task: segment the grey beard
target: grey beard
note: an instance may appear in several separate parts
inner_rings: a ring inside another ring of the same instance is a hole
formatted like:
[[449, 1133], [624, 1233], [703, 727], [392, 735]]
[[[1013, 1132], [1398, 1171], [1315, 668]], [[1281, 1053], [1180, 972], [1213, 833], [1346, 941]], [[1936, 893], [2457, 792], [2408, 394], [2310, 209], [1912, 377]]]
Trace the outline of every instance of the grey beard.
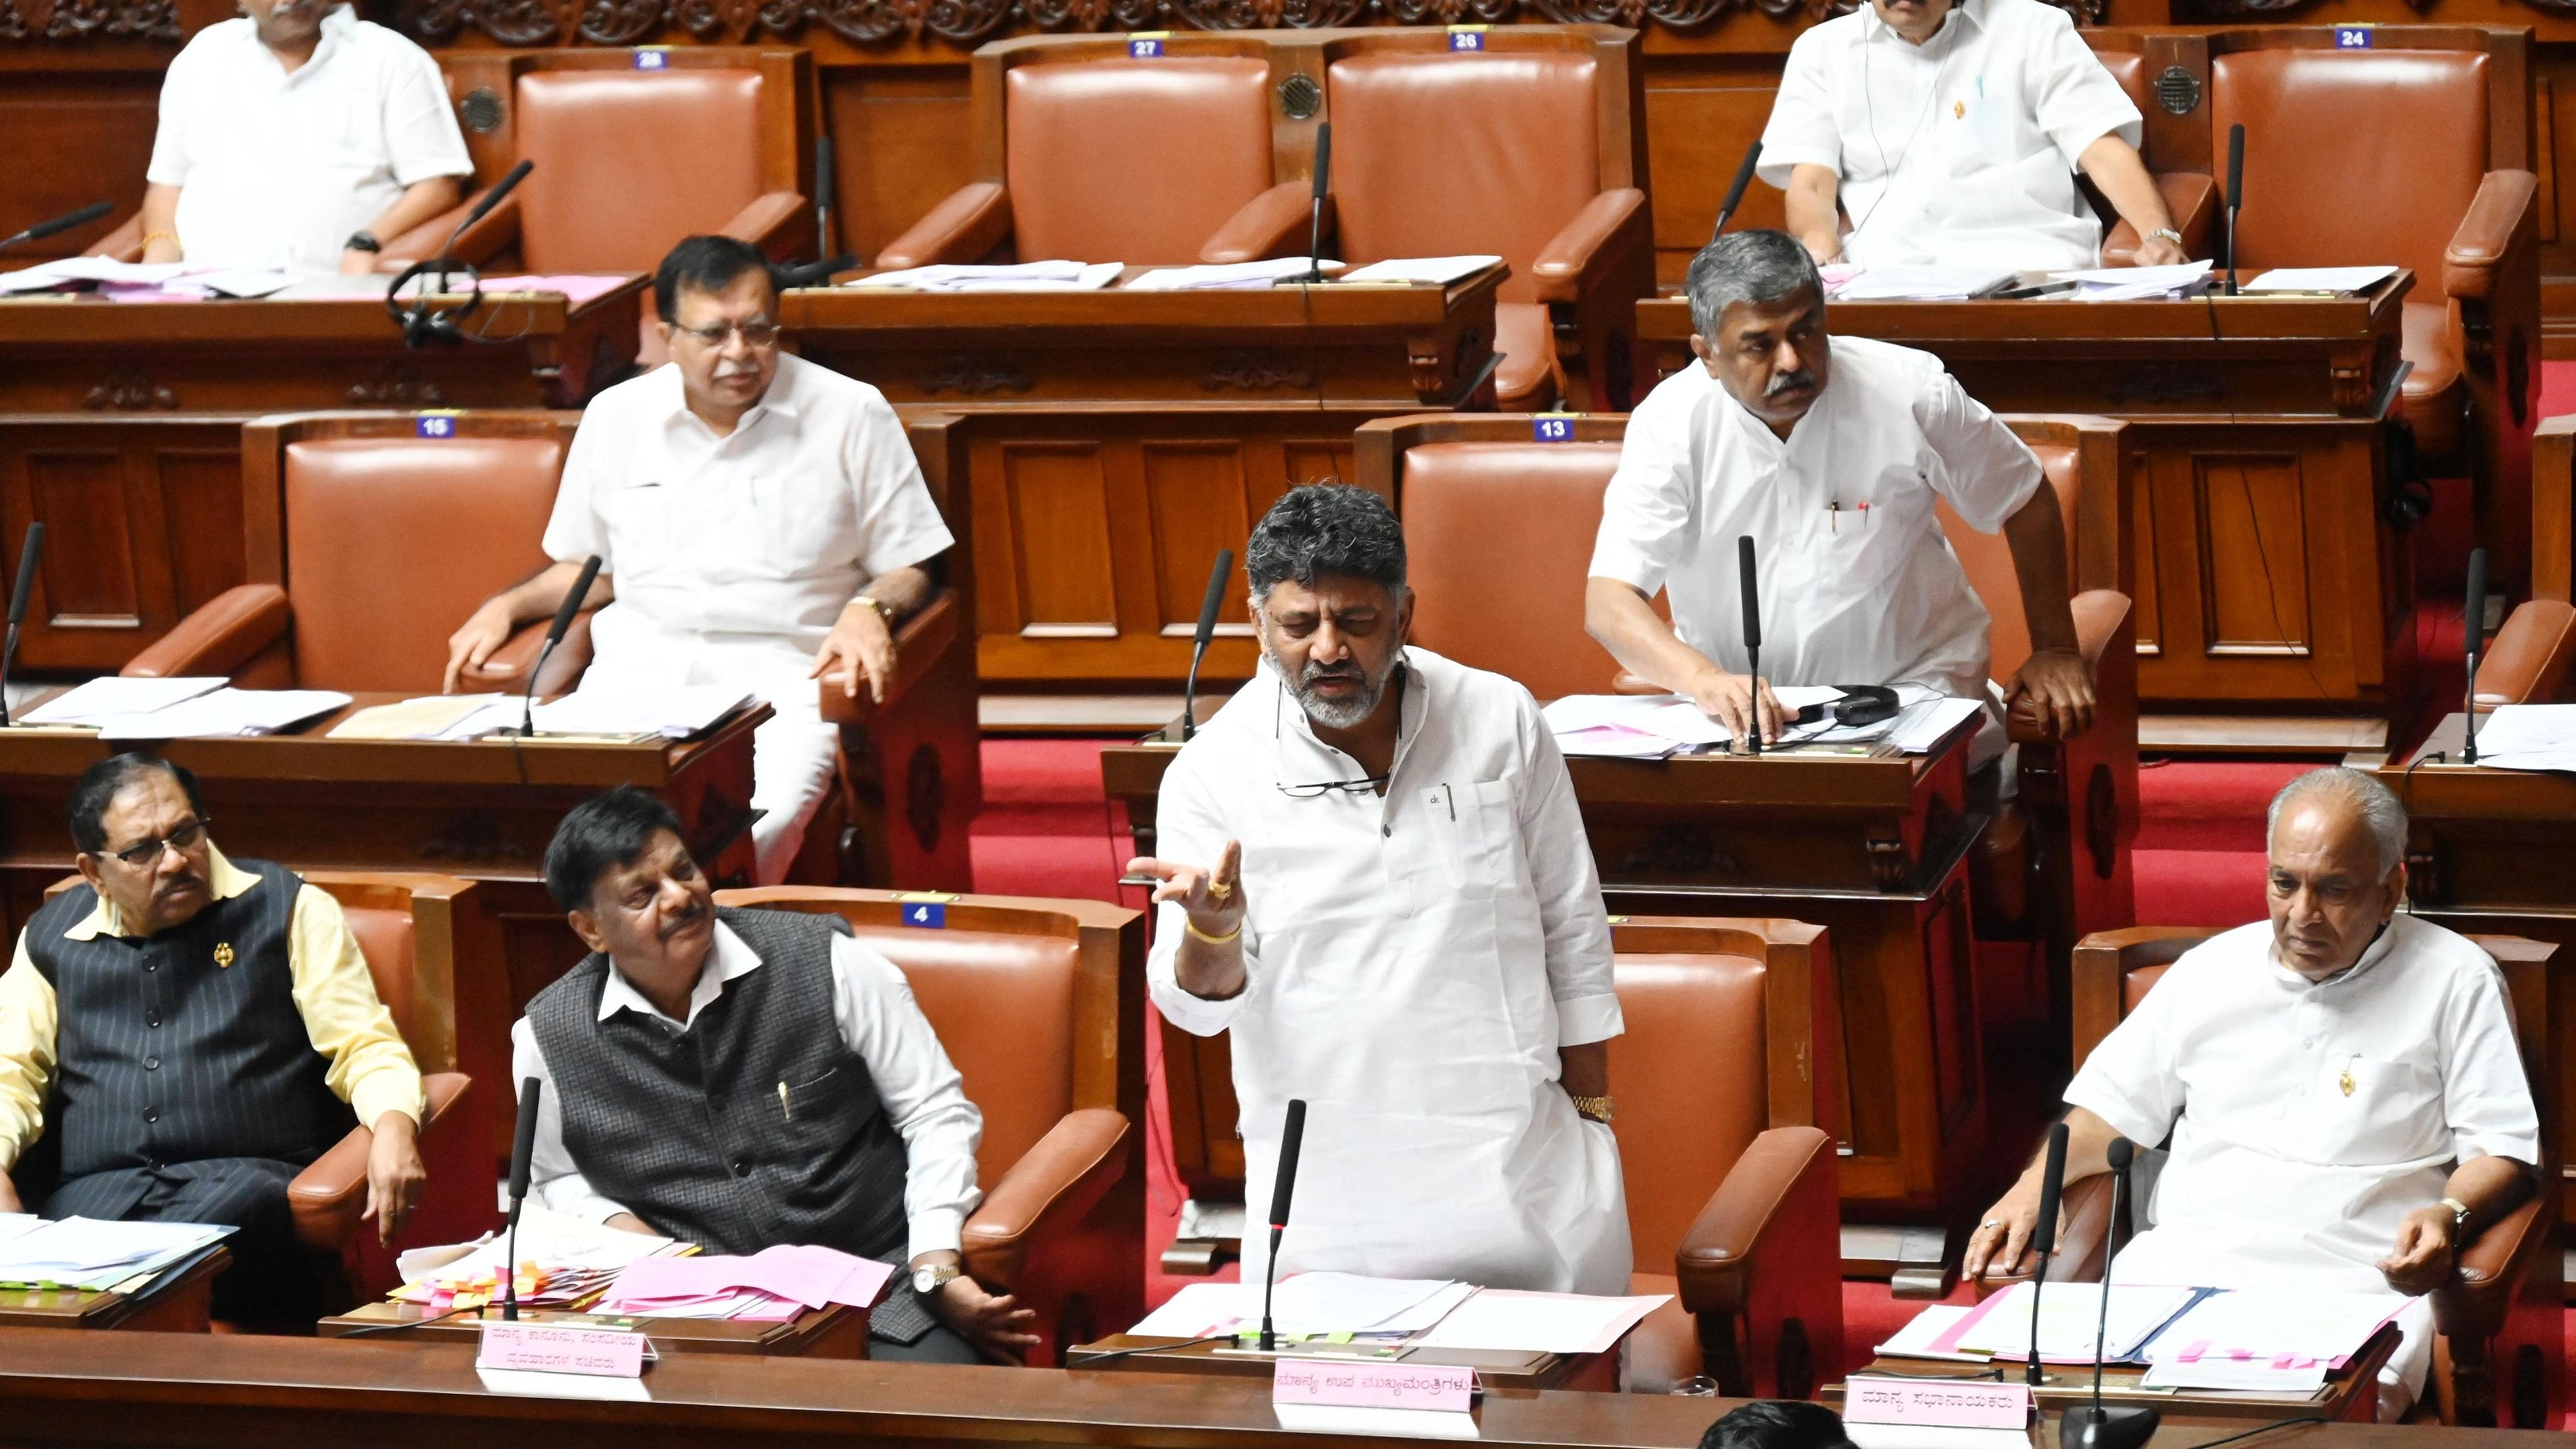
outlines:
[[1347, 701], [1337, 702], [1315, 697], [1310, 682], [1300, 681], [1290, 688], [1312, 723], [1333, 729], [1345, 729], [1357, 726], [1372, 715], [1380, 703], [1384, 690], [1384, 681], [1369, 681], [1364, 678], [1359, 692]]

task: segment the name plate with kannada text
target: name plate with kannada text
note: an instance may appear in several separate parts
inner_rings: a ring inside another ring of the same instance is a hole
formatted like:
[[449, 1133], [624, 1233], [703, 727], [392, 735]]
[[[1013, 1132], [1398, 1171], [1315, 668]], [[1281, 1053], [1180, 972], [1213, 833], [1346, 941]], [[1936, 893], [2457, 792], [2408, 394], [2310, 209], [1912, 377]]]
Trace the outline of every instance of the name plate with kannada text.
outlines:
[[641, 1377], [647, 1344], [646, 1336], [637, 1332], [538, 1323], [487, 1321], [483, 1325], [477, 1364], [479, 1368], [631, 1378]]
[[2020, 1430], [2029, 1424], [2034, 1402], [2028, 1385], [1972, 1381], [1902, 1380], [1855, 1375], [1846, 1380], [1844, 1417], [1851, 1422], [1935, 1427]]
[[1466, 1412], [1472, 1408], [1475, 1380], [1474, 1369], [1465, 1367], [1280, 1358], [1275, 1365], [1273, 1404]]

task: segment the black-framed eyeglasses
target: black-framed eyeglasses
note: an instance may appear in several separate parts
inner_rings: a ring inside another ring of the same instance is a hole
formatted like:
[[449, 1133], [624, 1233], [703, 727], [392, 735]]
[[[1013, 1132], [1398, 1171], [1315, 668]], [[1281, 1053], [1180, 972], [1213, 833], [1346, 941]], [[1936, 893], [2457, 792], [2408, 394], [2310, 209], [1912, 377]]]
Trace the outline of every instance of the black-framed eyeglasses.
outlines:
[[1385, 785], [1390, 777], [1380, 776], [1294, 785], [1275, 782], [1275, 789], [1291, 799], [1311, 799], [1334, 793], [1358, 794], [1375, 792]]
[[739, 324], [727, 324], [704, 328], [675, 327], [677, 331], [710, 348], [719, 348], [725, 345], [729, 337], [738, 334], [747, 345], [756, 348], [768, 348], [778, 342], [782, 329], [778, 324], [763, 319]]
[[190, 850], [206, 839], [211, 823], [211, 817], [197, 819], [183, 825], [165, 837], [147, 840], [119, 850], [102, 852], [131, 867], [139, 868], [154, 862], [166, 849], [175, 848], [183, 852]]

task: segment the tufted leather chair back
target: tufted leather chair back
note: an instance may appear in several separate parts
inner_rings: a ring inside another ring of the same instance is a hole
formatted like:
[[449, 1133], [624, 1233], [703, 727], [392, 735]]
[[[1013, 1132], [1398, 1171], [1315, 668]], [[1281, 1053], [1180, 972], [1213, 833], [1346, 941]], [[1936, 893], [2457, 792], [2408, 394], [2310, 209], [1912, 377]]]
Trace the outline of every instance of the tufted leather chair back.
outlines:
[[1416, 602], [1413, 639], [1449, 659], [1516, 678], [1542, 701], [1566, 695], [1608, 693], [1617, 663], [1583, 628], [1583, 591], [1606, 486], [1619, 461], [1618, 443], [1590, 442], [1544, 444], [1525, 442], [1432, 442], [1404, 451], [1402, 517]]
[[[2018, 578], [2007, 539], [2001, 534], [1983, 534], [1967, 526], [1944, 500], [1935, 506], [1947, 539], [1990, 617], [1990, 676], [1997, 680], [2008, 680], [2029, 656], [2031, 646]], [[2032, 444], [2059, 504], [2072, 568], [2081, 495], [2081, 480], [2077, 449], [2063, 444]]]
[[1269, 66], [1258, 57], [1177, 56], [1159, 59], [1019, 64], [1005, 72], [1006, 185], [1011, 201], [1016, 253], [1021, 260], [1120, 261], [1136, 265], [1189, 264], [1223, 223], [1273, 184]]
[[858, 938], [902, 968], [918, 1003], [962, 1077], [965, 1094], [984, 1114], [978, 1178], [989, 1187], [1074, 1107], [1073, 1058], [1078, 946], [1071, 938], [956, 929], [926, 930], [861, 923], [853, 925]]
[[1764, 964], [1734, 955], [1622, 953], [1615, 958], [1616, 986], [1627, 1029], [1611, 1042], [1611, 1074], [1617, 1106], [1613, 1128], [1620, 1144], [1636, 1272], [1670, 1274], [1683, 1236], [1754, 1138], [1768, 1126], [1768, 1062]]

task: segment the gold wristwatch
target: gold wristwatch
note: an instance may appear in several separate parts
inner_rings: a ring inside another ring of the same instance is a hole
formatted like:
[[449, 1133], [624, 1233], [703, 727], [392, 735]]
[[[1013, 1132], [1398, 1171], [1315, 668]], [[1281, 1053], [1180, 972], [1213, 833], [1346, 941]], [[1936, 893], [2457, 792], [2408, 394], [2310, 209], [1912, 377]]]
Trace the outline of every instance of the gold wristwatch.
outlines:
[[1568, 1094], [1579, 1116], [1606, 1125], [1613, 1122], [1613, 1098], [1607, 1095], [1591, 1096]]
[[890, 629], [896, 620], [895, 609], [870, 595], [863, 594], [854, 598], [853, 603], [866, 605], [879, 615], [884, 624]]

